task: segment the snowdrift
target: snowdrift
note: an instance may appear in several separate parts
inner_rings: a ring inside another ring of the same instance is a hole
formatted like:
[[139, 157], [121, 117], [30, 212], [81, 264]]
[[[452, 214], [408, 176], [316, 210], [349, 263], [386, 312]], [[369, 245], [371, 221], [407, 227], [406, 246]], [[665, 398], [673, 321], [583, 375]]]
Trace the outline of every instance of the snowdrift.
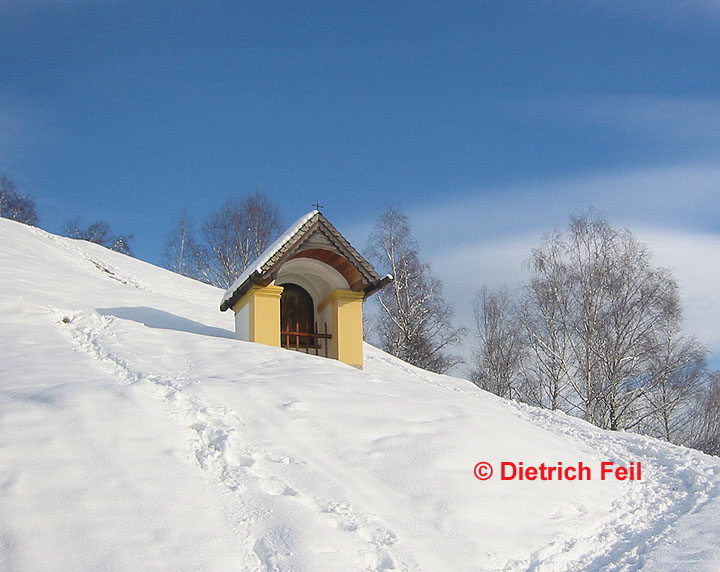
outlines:
[[[605, 432], [570, 417], [507, 402], [479, 390], [466, 381], [421, 371], [366, 345], [366, 370], [360, 371], [331, 360], [233, 340], [232, 317], [219, 313], [221, 291], [89, 243], [65, 239], [6, 220], [0, 224], [0, 570], [348, 571], [417, 570], [440, 572], [499, 570], [718, 570], [720, 566], [720, 459], [637, 435]], [[501, 462], [591, 467], [590, 480], [501, 480]], [[600, 479], [602, 462], [642, 465], [641, 480]], [[481, 482], [473, 472], [481, 460], [494, 466], [494, 476]]]

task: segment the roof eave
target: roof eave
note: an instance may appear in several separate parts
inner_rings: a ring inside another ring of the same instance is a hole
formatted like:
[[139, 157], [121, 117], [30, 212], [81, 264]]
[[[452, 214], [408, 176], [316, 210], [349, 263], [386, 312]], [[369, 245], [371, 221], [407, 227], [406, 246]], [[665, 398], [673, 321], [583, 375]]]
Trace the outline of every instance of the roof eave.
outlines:
[[231, 297], [221, 303], [220, 307], [220, 311], [224, 312], [234, 306], [250, 288], [252, 285], [257, 284], [261, 276], [259, 272], [255, 271], [239, 286], [236, 288]]
[[387, 274], [375, 283], [369, 286], [364, 290], [365, 298], [369, 297], [394, 281], [393, 275]]

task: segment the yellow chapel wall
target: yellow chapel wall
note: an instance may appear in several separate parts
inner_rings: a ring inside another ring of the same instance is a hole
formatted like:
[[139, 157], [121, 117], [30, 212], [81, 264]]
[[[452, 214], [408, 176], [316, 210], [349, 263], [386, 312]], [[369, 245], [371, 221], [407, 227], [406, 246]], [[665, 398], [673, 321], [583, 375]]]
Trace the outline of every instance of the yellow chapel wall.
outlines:
[[283, 288], [279, 286], [264, 286], [253, 285], [250, 289], [233, 307], [236, 320], [236, 337], [242, 339], [276, 347], [280, 347], [280, 301]]
[[318, 308], [321, 312], [327, 307], [331, 307], [332, 327], [332, 354], [335, 359], [358, 368], [363, 368], [363, 340], [362, 317], [362, 305], [365, 293], [342, 289], [335, 289]]

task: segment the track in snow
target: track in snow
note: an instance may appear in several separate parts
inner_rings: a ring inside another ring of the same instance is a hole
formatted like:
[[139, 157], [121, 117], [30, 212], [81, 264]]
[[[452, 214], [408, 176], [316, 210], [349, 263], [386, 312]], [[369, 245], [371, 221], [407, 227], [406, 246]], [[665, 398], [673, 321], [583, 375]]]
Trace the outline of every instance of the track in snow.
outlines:
[[[189, 455], [231, 499], [226, 505], [230, 508], [228, 517], [240, 542], [247, 547], [248, 560], [242, 563], [242, 570], [285, 571], [293, 569], [292, 532], [281, 527], [264, 527], [263, 534], [258, 534], [254, 522], [268, 517], [268, 506], [275, 504], [267, 497], [280, 497], [287, 501], [296, 503], [327, 520], [332, 527], [356, 538], [363, 571], [418, 570], [411, 558], [409, 564], [393, 554], [393, 546], [398, 540], [394, 533], [384, 526], [378, 516], [355, 511], [348, 500], [321, 498], [302, 493], [287, 483], [275, 468], [289, 465], [302, 466], [305, 462], [288, 455], [250, 447], [242, 441], [243, 422], [234, 411], [220, 404], [207, 403], [188, 392], [188, 388], [203, 381], [193, 377], [193, 363], [189, 362], [179, 374], [170, 377], [159, 373], [137, 370], [123, 354], [117, 340], [117, 327], [124, 320], [95, 313], [84, 313], [50, 307], [48, 312], [52, 320], [69, 336], [77, 351], [84, 352], [101, 364], [122, 384], [149, 384], [167, 407], [169, 421], [178, 422], [191, 429], [195, 434], [189, 441]], [[301, 410], [301, 403], [286, 403], [287, 411]]]

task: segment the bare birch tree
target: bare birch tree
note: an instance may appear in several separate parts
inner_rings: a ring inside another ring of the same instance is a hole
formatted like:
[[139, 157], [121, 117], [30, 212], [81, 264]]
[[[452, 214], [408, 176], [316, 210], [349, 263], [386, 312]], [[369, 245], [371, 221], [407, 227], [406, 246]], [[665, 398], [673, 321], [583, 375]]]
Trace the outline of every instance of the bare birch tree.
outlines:
[[[705, 368], [707, 352], [696, 339], [682, 336], [675, 326], [659, 328], [648, 373], [650, 378], [642, 409], [638, 412], [636, 425], [641, 432], [679, 444], [691, 442], [698, 430], [696, 405], [701, 394], [706, 372]], [[636, 428], [632, 425], [628, 428]]]
[[536, 274], [526, 288], [526, 295], [519, 311], [519, 318], [527, 349], [526, 358], [523, 362], [523, 397], [529, 403], [551, 409], [561, 409], [574, 414], [581, 414], [583, 409], [572, 395], [581, 395], [582, 391], [577, 382], [577, 366], [572, 352], [570, 323], [571, 319], [569, 300], [563, 293], [569, 288], [570, 277], [567, 268], [555, 263], [558, 258], [557, 245], [548, 244], [550, 250], [545, 256], [531, 259]]
[[698, 395], [695, 407], [693, 409], [696, 424], [695, 431], [689, 445], [700, 449], [709, 454], [720, 455], [720, 370], [709, 375], [706, 384]]
[[485, 285], [476, 294], [473, 303], [477, 342], [473, 354], [473, 366], [470, 373], [470, 379], [479, 387], [502, 397], [520, 399], [520, 377], [522, 354], [522, 333], [514, 306], [506, 290], [490, 291]]
[[452, 325], [452, 310], [442, 297], [442, 283], [430, 274], [430, 266], [420, 260], [417, 244], [412, 236], [407, 216], [396, 209], [390, 208], [379, 217], [368, 243], [368, 257], [380, 268], [394, 276], [394, 281], [378, 293], [376, 298], [380, 308], [375, 324], [382, 349], [410, 363], [434, 372], [445, 372], [462, 360], [446, 351], [461, 339], [465, 331]]
[[[573, 391], [571, 398], [581, 410], [585, 419], [602, 427], [617, 429], [628, 427], [636, 422], [639, 402], [646, 397], [652, 376], [650, 370], [655, 348], [654, 338], [664, 323], [670, 326], [680, 321], [679, 299], [676, 284], [668, 271], [651, 267], [649, 251], [630, 232], [613, 229], [605, 220], [590, 215], [572, 218], [567, 234], [557, 231], [544, 239], [540, 247], [533, 251], [530, 261], [534, 276], [531, 299], [540, 314], [535, 316], [545, 325], [540, 331], [555, 332], [559, 326], [562, 332], [559, 347], [552, 348], [546, 336], [539, 336], [557, 357]], [[560, 355], [560, 347], [569, 354]]]
[[202, 225], [202, 233], [206, 250], [199, 269], [206, 281], [220, 287], [229, 287], [237, 277], [271, 242], [281, 231], [279, 212], [277, 207], [260, 191], [241, 199], [230, 198], [218, 211], [212, 212]]
[[172, 229], [166, 238], [163, 256], [163, 266], [177, 273], [196, 279], [202, 280], [204, 277], [200, 268], [205, 257], [205, 253], [195, 238], [192, 220], [187, 211], [183, 211], [176, 220]]
[[[720, 445], [720, 374], [706, 375], [706, 350], [693, 338], [682, 335], [678, 287], [668, 270], [652, 266], [650, 252], [629, 231], [613, 229], [605, 220], [591, 214], [572, 218], [567, 231], [557, 230], [545, 237], [526, 262], [533, 276], [520, 303], [516, 305], [503, 294], [481, 290], [475, 305], [479, 337], [475, 352], [476, 368], [471, 374], [474, 382], [499, 394], [583, 417], [591, 423], [610, 429], [630, 429], [671, 441], [718, 452]], [[514, 323], [519, 325], [523, 340], [517, 343]]]

